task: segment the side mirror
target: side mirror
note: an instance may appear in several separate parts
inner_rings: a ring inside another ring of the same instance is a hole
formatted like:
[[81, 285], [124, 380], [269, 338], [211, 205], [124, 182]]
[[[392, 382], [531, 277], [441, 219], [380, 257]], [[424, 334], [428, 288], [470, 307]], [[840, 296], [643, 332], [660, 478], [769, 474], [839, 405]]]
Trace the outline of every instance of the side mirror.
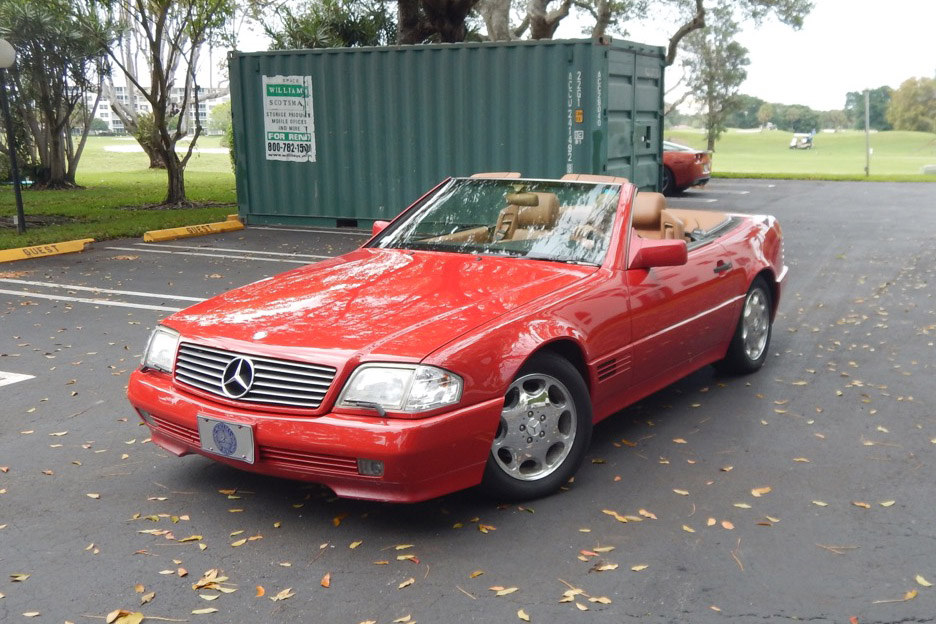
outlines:
[[384, 230], [388, 226], [390, 222], [382, 220], [378, 220], [373, 223], [372, 228], [372, 236], [375, 236]]
[[688, 257], [687, 245], [684, 240], [675, 240], [671, 239], [659, 240], [644, 239], [641, 246], [637, 251], [630, 265], [629, 269], [649, 269], [655, 267], [674, 266], [686, 265]]

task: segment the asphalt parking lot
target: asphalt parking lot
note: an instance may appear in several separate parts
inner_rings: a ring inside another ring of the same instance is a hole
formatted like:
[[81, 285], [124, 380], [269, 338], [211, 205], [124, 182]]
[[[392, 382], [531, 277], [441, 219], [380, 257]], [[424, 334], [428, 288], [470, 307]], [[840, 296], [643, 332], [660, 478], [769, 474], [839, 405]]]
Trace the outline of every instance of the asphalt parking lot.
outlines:
[[251, 227], [241, 232], [151, 245], [135, 240], [100, 242], [84, 253], [0, 264], [0, 622], [96, 622], [118, 609], [143, 612], [147, 621], [225, 622], [519, 622], [527, 615], [532, 622], [935, 622], [936, 614], [936, 499], [932, 474], [936, 449], [934, 266], [936, 262], [936, 184], [720, 180], [670, 201], [678, 207], [774, 214], [783, 224], [789, 275], [766, 368], [749, 378], [722, 377], [708, 367], [598, 425], [586, 463], [565, 492], [527, 504], [497, 504], [470, 490], [417, 505], [391, 505], [337, 499], [321, 486], [249, 475], [198, 457], [175, 458], [151, 444], [124, 397], [128, 374], [138, 363], [147, 335], [159, 319], [204, 297], [353, 248], [367, 238], [362, 232]]

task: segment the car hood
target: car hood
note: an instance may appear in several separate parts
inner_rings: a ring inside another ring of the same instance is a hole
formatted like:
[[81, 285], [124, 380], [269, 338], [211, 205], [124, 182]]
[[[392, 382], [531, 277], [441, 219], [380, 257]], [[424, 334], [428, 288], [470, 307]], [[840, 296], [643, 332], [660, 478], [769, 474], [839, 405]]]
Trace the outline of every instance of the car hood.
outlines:
[[239, 350], [250, 350], [260, 354], [307, 359], [338, 365], [356, 353], [371, 358], [411, 361], [420, 360], [438, 348], [475, 327], [594, 272], [596, 268], [521, 259], [432, 252], [367, 249], [360, 250], [229, 291], [173, 315], [164, 323], [182, 333], [183, 338]]

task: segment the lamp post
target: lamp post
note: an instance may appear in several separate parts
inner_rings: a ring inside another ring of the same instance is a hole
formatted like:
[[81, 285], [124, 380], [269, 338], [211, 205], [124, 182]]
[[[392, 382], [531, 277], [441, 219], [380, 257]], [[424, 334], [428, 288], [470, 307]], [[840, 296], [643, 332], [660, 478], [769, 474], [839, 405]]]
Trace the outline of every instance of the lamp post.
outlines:
[[17, 234], [24, 234], [26, 227], [21, 191], [19, 171], [16, 154], [15, 137], [6, 91], [6, 70], [12, 66], [16, 59], [16, 52], [12, 45], [4, 39], [0, 39], [0, 103], [7, 131], [8, 144], [16, 207]]

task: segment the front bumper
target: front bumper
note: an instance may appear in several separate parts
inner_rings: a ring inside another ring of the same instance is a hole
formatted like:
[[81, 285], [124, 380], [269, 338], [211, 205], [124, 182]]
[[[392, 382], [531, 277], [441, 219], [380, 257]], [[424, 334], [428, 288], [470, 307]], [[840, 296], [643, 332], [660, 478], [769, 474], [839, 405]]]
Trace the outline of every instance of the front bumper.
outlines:
[[[417, 502], [476, 485], [480, 483], [504, 400], [498, 398], [423, 419], [396, 419], [331, 413], [314, 417], [280, 416], [272, 413], [230, 408], [180, 391], [166, 374], [137, 369], [131, 376], [127, 397], [135, 408], [148, 414], [144, 421], [151, 428], [153, 442], [177, 456], [197, 453], [236, 468], [274, 476], [322, 483], [343, 497], [394, 502]], [[255, 462], [250, 464], [202, 450], [196, 421], [199, 416], [249, 426], [253, 429]], [[360, 475], [357, 459], [378, 460], [384, 463], [384, 474], [379, 477]]]

